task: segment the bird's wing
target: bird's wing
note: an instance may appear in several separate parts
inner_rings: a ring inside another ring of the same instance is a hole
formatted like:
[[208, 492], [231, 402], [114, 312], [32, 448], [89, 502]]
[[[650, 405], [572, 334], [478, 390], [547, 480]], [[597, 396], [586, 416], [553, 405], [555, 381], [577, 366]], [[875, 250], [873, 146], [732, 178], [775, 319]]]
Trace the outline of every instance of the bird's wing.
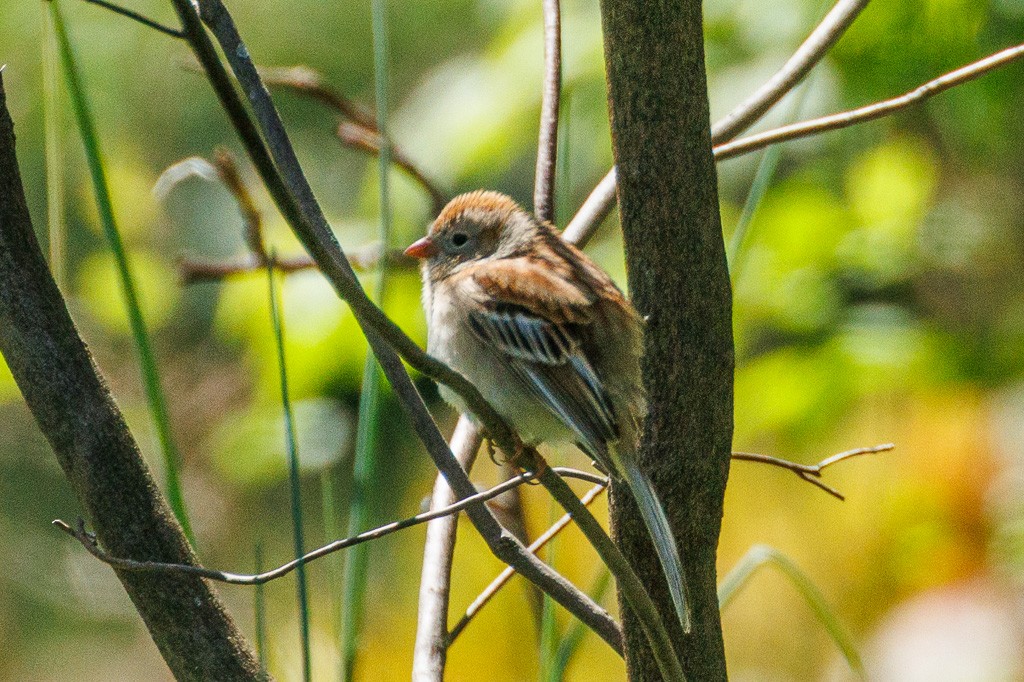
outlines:
[[619, 432], [617, 417], [606, 389], [584, 352], [583, 338], [592, 319], [591, 307], [595, 299], [562, 277], [555, 269], [525, 258], [514, 258], [483, 264], [470, 273], [474, 286], [483, 295], [473, 298], [475, 303], [469, 316], [471, 328], [478, 338], [490, 345], [525, 382], [546, 407], [573, 431], [586, 451], [607, 467], [607, 443], [617, 439]]
[[681, 559], [672, 529], [651, 482], [637, 465], [631, 443], [624, 443], [620, 451], [612, 444], [619, 439], [619, 423], [606, 389], [587, 357], [584, 341], [595, 316], [594, 305], [598, 297], [580, 288], [559, 269], [559, 262], [515, 258], [481, 264], [465, 272], [478, 296], [474, 297], [470, 321], [473, 332], [497, 351], [549, 409], [576, 434], [581, 447], [614, 477], [625, 482], [633, 494], [664, 571], [672, 600], [684, 632], [690, 632], [690, 614]]

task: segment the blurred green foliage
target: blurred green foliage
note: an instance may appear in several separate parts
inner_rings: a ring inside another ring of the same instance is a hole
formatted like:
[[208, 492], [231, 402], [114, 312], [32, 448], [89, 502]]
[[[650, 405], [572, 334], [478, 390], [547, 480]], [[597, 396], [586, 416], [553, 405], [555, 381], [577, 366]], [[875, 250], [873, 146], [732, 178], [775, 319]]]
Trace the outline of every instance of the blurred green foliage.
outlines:
[[[894, 440], [897, 452], [844, 463], [824, 477], [849, 497], [842, 504], [785, 473], [742, 462], [732, 468], [720, 554], [722, 575], [758, 542], [776, 546], [805, 570], [859, 641], [870, 679], [947, 679], [965, 659], [978, 681], [1024, 677], [1021, 615], [1012, 604], [1024, 581], [1024, 204], [1024, 67], [1017, 64], [888, 119], [786, 145], [772, 183], [752, 220], [736, 285], [736, 447], [809, 462], [850, 447]], [[289, 499], [273, 339], [268, 332], [265, 283], [259, 274], [182, 289], [173, 272], [180, 254], [222, 260], [245, 252], [237, 209], [220, 186], [189, 180], [160, 204], [149, 191], [162, 169], [184, 157], [240, 148], [204, 79], [189, 71], [186, 47], [90, 5], [64, 3], [104, 147], [114, 202], [152, 331], [184, 463], [185, 495], [206, 564], [236, 571], [251, 566], [253, 542], [263, 539], [267, 565], [286, 561], [291, 553]], [[530, 203], [542, 64], [540, 2], [419, 0], [390, 5], [393, 140], [449, 193], [491, 186]], [[0, 578], [0, 680], [166, 679], [163, 663], [111, 573], [48, 528], [48, 520], [80, 513], [58, 469], [0, 362], [0, 533], [9, 565]], [[1024, 33], [1024, 1], [875, 0], [808, 83], [802, 113], [811, 116], [886, 98], [1019, 40]], [[323, 528], [317, 492], [321, 474], [331, 475], [344, 514], [365, 345], [351, 314], [317, 274], [289, 275], [282, 288], [308, 529]], [[154, 469], [160, 464], [111, 264], [101, 238], [82, 158], [65, 113], [63, 177], [67, 187], [69, 305]], [[263, 65], [307, 64], [349, 97], [373, 105], [370, 2], [229, 2], [252, 52]], [[847, 679], [849, 673], [813, 615], [777, 575], [763, 573], [735, 598], [723, 620], [732, 674], [735, 679]], [[705, 10], [712, 116], [722, 115], [777, 68], [820, 16], [820, 0], [707, 0]], [[334, 114], [292, 94], [275, 95], [308, 174], [344, 247], [358, 247], [376, 239], [379, 185], [375, 161], [336, 143]], [[560, 189], [559, 206], [576, 207], [611, 163], [597, 0], [565, 0], [563, 17], [570, 179]], [[360, 679], [405, 679], [410, 671], [422, 528], [374, 542]], [[19, 1], [0, 11], [0, 49], [31, 209], [40, 232], [46, 223], [42, 96], [42, 7]], [[449, 679], [536, 679], [540, 659], [528, 600], [518, 583], [502, 592], [452, 648]], [[381, 473], [391, 484], [374, 506], [391, 517], [412, 515], [428, 493], [434, 472], [391, 399], [384, 401]], [[266, 587], [268, 667], [281, 679], [299, 679], [293, 583], [283, 581]], [[314, 679], [334, 679], [340, 659], [327, 563], [310, 566]], [[460, 529], [451, 607], [455, 615], [501, 568], [469, 527]], [[394, 243], [412, 241], [430, 220], [428, 198], [403, 175], [393, 175]], [[759, 162], [755, 154], [719, 168], [725, 238], [730, 237]], [[416, 272], [391, 277], [384, 307], [415, 339], [425, 339]], [[618, 679], [623, 664], [589, 634], [568, 668], [567, 679]], [[601, 574], [595, 558], [574, 529], [561, 538], [556, 564], [571, 579], [587, 587]], [[256, 191], [270, 244], [284, 256], [300, 250], [264, 192]], [[588, 250], [621, 281], [626, 279], [614, 218]], [[253, 632], [252, 596], [244, 587], [221, 590], [246, 631]], [[530, 528], [538, 534], [549, 518], [542, 491], [525, 493]], [[131, 6], [169, 24], [174, 17], [168, 2], [139, 0]], [[483, 457], [474, 478], [491, 483], [499, 475]], [[446, 427], [455, 417], [424, 383]], [[761, 127], [781, 122], [792, 108], [784, 101]], [[986, 633], [981, 647], [967, 625]], [[582, 467], [577, 452], [560, 456]]]

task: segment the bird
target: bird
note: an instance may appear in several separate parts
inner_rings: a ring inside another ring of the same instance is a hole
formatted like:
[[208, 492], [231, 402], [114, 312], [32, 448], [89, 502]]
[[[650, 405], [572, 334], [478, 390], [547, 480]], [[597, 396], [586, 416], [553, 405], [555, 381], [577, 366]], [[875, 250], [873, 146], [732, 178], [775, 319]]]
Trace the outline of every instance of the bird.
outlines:
[[[537, 220], [510, 197], [496, 191], [480, 190], [456, 196], [444, 207], [423, 237], [405, 248], [405, 254], [421, 261], [422, 299], [428, 327], [427, 351], [466, 377], [527, 444], [575, 442], [614, 483], [627, 484], [656, 548], [679, 621], [688, 633], [689, 617], [682, 564], [673, 532], [651, 482], [638, 465], [636, 451], [647, 406], [640, 366], [643, 343], [643, 320], [609, 275], [579, 249], [562, 239], [554, 225]], [[442, 384], [441, 397], [460, 411], [467, 412], [463, 399]]]

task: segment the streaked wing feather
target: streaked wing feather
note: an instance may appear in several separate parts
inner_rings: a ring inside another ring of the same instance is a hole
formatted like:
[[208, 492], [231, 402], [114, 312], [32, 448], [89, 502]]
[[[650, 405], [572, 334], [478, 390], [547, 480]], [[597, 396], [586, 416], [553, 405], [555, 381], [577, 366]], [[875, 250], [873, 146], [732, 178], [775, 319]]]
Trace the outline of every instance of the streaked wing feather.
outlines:
[[470, 315], [471, 328], [480, 338], [500, 351], [509, 365], [525, 382], [545, 405], [577, 435], [587, 453], [600, 460], [606, 459], [607, 443], [618, 438], [618, 425], [614, 410], [605, 388], [568, 330], [517, 307], [508, 306], [496, 311], [476, 311]]

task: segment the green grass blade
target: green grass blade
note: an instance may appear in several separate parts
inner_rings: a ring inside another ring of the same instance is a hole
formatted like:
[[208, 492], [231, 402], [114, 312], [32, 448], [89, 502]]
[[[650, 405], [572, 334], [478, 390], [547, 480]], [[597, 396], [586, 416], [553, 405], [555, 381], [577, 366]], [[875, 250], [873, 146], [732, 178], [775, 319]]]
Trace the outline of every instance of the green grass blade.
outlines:
[[[729, 265], [731, 281], [736, 283], [741, 269], [745, 243], [751, 223], [772, 181], [780, 159], [782, 145], [778, 144], [769, 147], [763, 154], [739, 219], [727, 249], [727, 257]], [[790, 118], [799, 114], [810, 88], [806, 80], [790, 95], [793, 99]], [[824, 1], [818, 11], [819, 16], [824, 13], [828, 3]]]
[[[386, 387], [381, 371], [372, 353], [368, 353], [363, 375], [363, 383], [359, 404], [356, 443], [348, 534], [353, 535], [364, 530], [373, 517], [370, 506], [379, 496], [376, 490], [380, 485], [377, 462], [380, 411], [382, 407], [382, 394]], [[389, 44], [385, 0], [372, 0], [372, 25], [377, 126], [380, 132], [381, 144], [378, 163], [380, 214], [379, 237], [382, 253], [386, 253], [390, 243], [391, 209], [389, 175], [391, 155], [391, 144], [387, 126], [388, 104], [388, 56]], [[352, 680], [356, 664], [359, 640], [365, 607], [369, 545], [361, 544], [353, 548], [346, 558], [343, 596], [344, 626], [342, 648], [343, 680]], [[374, 295], [377, 304], [382, 304], [387, 284], [386, 258], [380, 258]]]
[[[547, 593], [542, 594], [539, 643], [540, 653], [540, 672], [539, 679], [542, 681], [551, 679], [556, 662], [556, 652], [558, 641], [558, 634], [555, 616], [555, 602]], [[555, 566], [556, 557], [557, 537], [548, 544], [546, 561], [551, 567]], [[555, 515], [549, 514], [550, 518]]]
[[186, 511], [180, 480], [180, 456], [173, 441], [167, 407], [157, 366], [140, 306], [138, 294], [131, 272], [125, 248], [116, 224], [105, 173], [94, 124], [79, 72], [57, 0], [50, 0], [49, 7], [69, 96], [77, 125], [83, 144], [103, 232], [114, 256], [135, 344], [139, 354], [144, 387], [161, 448], [165, 469], [167, 492], [170, 505], [190, 542], [196, 545]]
[[48, 7], [42, 6], [44, 30], [42, 47], [43, 57], [43, 79], [44, 144], [47, 215], [47, 239], [49, 254], [49, 265], [55, 281], [61, 290], [66, 290], [66, 228], [64, 212], [64, 201], [62, 127], [58, 81], [58, 57], [52, 18]]
[[[554, 658], [554, 662], [550, 669], [550, 673], [546, 679], [550, 682], [561, 682], [564, 678], [570, 662], [578, 651], [588, 630], [581, 621], [574, 619], [560, 642]], [[601, 602], [611, 585], [611, 573], [607, 570], [603, 570], [589, 593], [593, 600], [597, 603]]]
[[863, 679], [865, 672], [862, 661], [851, 636], [813, 582], [792, 560], [774, 548], [763, 545], [756, 545], [749, 550], [735, 567], [726, 575], [718, 589], [720, 609], [724, 610], [740, 590], [757, 570], [766, 565], [772, 565], [782, 572], [796, 588], [842, 653], [851, 669]]
[[[266, 615], [265, 584], [257, 584], [254, 589], [254, 607], [256, 651], [262, 669], [265, 673], [267, 669], [266, 626]], [[264, 566], [262, 542], [257, 542], [254, 547], [254, 569], [256, 574], [263, 573]]]
[[[296, 559], [300, 559], [305, 554], [304, 545], [304, 534], [299, 469], [299, 458], [293, 413], [289, 395], [287, 369], [284, 346], [284, 327], [274, 271], [272, 265], [268, 263], [267, 270], [269, 302], [278, 362], [281, 397], [285, 427], [285, 436], [291, 497], [291, 514], [293, 523], [294, 551]], [[306, 570], [305, 564], [300, 562], [296, 570], [297, 594], [300, 619], [300, 629], [304, 682], [311, 682], [311, 671], [310, 621]]]
[[730, 273], [733, 283], [737, 280], [742, 263], [741, 258], [746, 238], [749, 232], [750, 225], [770, 185], [776, 171], [781, 154], [781, 145], [772, 145], [763, 154], [736, 227], [730, 240], [727, 252], [730, 266]]
[[[323, 519], [323, 531], [325, 544], [341, 537], [341, 531], [338, 521], [337, 499], [332, 474], [332, 468], [328, 467], [323, 470], [320, 477], [321, 489], [321, 507]], [[343, 553], [335, 553], [326, 559], [327, 563], [328, 585], [333, 586], [342, 585], [343, 574]], [[340, 638], [343, 628], [343, 611], [341, 594], [340, 590], [330, 589], [331, 619], [334, 626], [336, 634]]]

